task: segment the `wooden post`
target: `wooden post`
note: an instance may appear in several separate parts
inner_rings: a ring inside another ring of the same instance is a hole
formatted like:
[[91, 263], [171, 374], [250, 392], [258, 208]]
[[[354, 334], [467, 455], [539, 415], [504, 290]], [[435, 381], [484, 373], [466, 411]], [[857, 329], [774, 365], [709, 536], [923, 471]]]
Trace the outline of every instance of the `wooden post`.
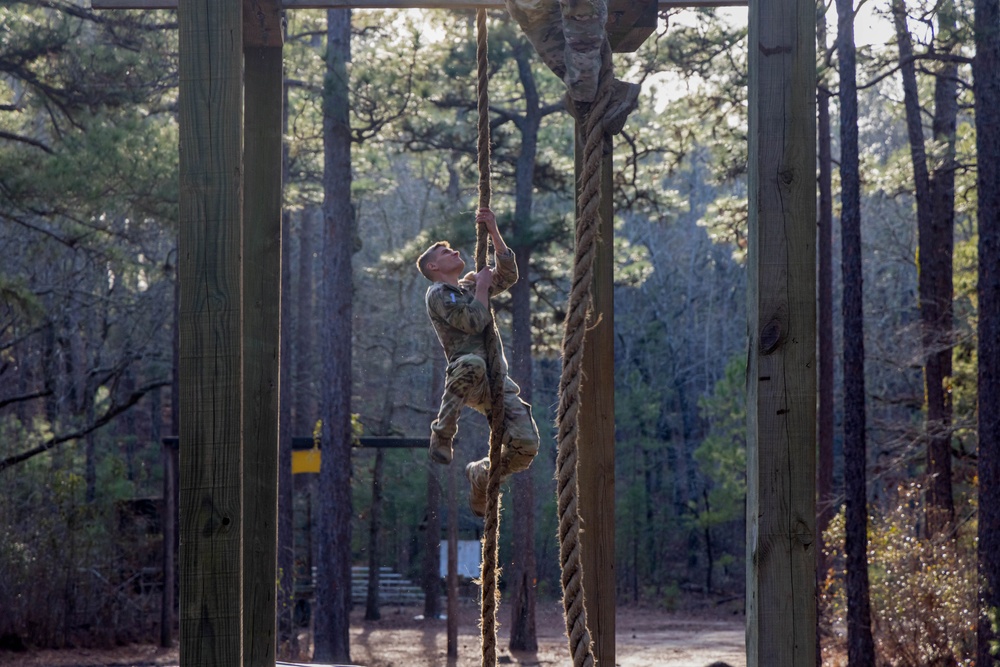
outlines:
[[278, 458], [280, 325], [282, 156], [282, 108], [283, 100], [281, 7], [275, 0], [244, 0], [244, 193], [243, 262], [250, 269], [243, 272], [243, 371], [244, 375], [243, 538], [243, 610], [244, 666], [267, 667], [275, 665], [276, 639]]
[[749, 229], [747, 410], [748, 414], [747, 589], [747, 666], [783, 667], [815, 664], [815, 595], [816, 283], [815, 3], [804, 0], [768, 0], [749, 4]]
[[240, 665], [242, 660], [241, 571], [242, 492], [241, 487], [241, 262], [242, 86], [243, 82], [242, 9], [240, 0], [181, 0], [178, 10], [180, 66], [179, 117], [180, 141], [180, 423], [181, 581], [180, 648], [181, 664], [202, 667]]
[[[587, 324], [583, 355], [578, 452], [578, 488], [587, 490], [578, 499], [582, 524], [581, 536], [585, 602], [588, 627], [593, 638], [594, 656], [598, 665], [615, 665], [616, 602], [615, 563], [614, 355], [613, 241], [612, 152], [608, 141], [601, 166], [600, 239], [596, 252], [592, 290], [592, 318]], [[582, 170], [583, 148], [577, 131], [576, 174], [578, 188]]]

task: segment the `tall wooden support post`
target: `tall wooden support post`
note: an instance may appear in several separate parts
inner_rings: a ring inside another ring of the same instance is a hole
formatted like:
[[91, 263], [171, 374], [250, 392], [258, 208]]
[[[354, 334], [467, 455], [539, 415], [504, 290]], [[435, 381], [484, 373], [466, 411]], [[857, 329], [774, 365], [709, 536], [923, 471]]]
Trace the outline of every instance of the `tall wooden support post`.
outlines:
[[[594, 655], [598, 665], [614, 665], [616, 620], [614, 490], [615, 463], [614, 450], [614, 346], [612, 157], [611, 145], [608, 141], [601, 169], [600, 238], [595, 258], [592, 291], [592, 313], [585, 338], [582, 371], [578, 464], [579, 504], [583, 530], [581, 540], [587, 622], [593, 639]], [[582, 147], [578, 132], [576, 155], [576, 176], [578, 185], [582, 174]]]
[[244, 499], [243, 548], [244, 586], [243, 606], [244, 666], [269, 667], [275, 665], [276, 635], [277, 530], [280, 323], [282, 164], [282, 114], [283, 92], [282, 63], [282, 8], [277, 0], [244, 0], [244, 181], [243, 276], [243, 321], [244, 425], [243, 488]]
[[748, 667], [783, 667], [815, 664], [815, 565], [816, 325], [815, 5], [809, 0], [763, 0], [749, 4], [749, 207], [748, 354], [747, 641]]
[[180, 218], [179, 277], [181, 289], [180, 318], [180, 494], [181, 528], [180, 561], [181, 591], [180, 634], [181, 664], [202, 667], [242, 664], [241, 575], [242, 492], [241, 485], [241, 417], [242, 383], [241, 351], [242, 87], [243, 82], [242, 11], [241, 0], [181, 0], [178, 9], [180, 65], [179, 118], [180, 140]]

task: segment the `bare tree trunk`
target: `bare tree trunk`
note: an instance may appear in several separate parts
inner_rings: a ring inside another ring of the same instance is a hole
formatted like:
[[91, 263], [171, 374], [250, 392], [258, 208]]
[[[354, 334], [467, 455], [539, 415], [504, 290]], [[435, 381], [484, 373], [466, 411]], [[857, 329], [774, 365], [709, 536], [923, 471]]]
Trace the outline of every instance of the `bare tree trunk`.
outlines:
[[[164, 550], [163, 554], [164, 572], [164, 588], [161, 600], [161, 646], [168, 647], [172, 644], [172, 638], [175, 615], [179, 537], [179, 441], [177, 448], [163, 444], [164, 480], [163, 484], [164, 504]], [[172, 335], [172, 364], [170, 394], [170, 402], [171, 408], [169, 434], [179, 437], [179, 312], [180, 292], [179, 277], [175, 272], [174, 289]]]
[[[946, 147], [933, 171], [928, 164], [912, 43], [908, 28], [905, 0], [893, 0], [893, 16], [898, 45], [907, 125], [914, 175], [917, 206], [918, 236], [919, 295], [926, 405], [927, 475], [927, 531], [930, 536], [946, 531], [955, 518], [951, 476], [951, 410], [950, 395], [946, 388], [951, 371], [952, 263], [954, 206], [955, 132], [957, 113], [957, 65], [946, 62], [936, 78], [933, 129], [934, 139]], [[954, 26], [954, 6], [946, 1], [939, 10], [940, 24], [949, 39]]]
[[440, 564], [441, 524], [441, 487], [438, 466], [429, 460], [427, 464], [427, 504], [425, 526], [425, 546], [423, 560], [423, 567], [424, 615], [425, 619], [437, 619], [441, 614], [441, 587]]
[[[512, 650], [537, 651], [536, 612], [536, 595], [535, 582], [537, 575], [534, 544], [535, 491], [532, 473], [530, 469], [515, 476], [513, 500], [515, 557], [512, 570], [511, 623], [511, 632], [509, 645]], [[516, 252], [521, 279], [511, 289], [514, 325], [512, 370], [521, 387], [521, 396], [526, 402], [531, 403], [533, 390], [532, 373], [530, 315], [530, 284], [528, 278], [528, 269], [531, 253], [530, 246], [525, 245], [518, 248]]]
[[978, 538], [979, 610], [977, 636], [977, 665], [996, 665], [996, 659], [991, 653], [991, 644], [1000, 640], [1000, 634], [992, 626], [986, 613], [1000, 609], [1000, 508], [1000, 0], [974, 0], [975, 55], [973, 65], [977, 154], [978, 226], [979, 237], [978, 250], [978, 432], [979, 438], [978, 465]]
[[[539, 96], [531, 69], [531, 50], [526, 40], [519, 37], [514, 43], [514, 55], [518, 65], [520, 80], [525, 92], [525, 116], [518, 126], [521, 130], [521, 148], [516, 164], [514, 221], [512, 238], [518, 265], [519, 279], [511, 289], [513, 339], [511, 372], [521, 388], [521, 397], [530, 404], [532, 400], [533, 386], [530, 267], [531, 253], [530, 228], [532, 208], [533, 178], [537, 154], [538, 133], [541, 116]], [[514, 477], [514, 551], [516, 555], [512, 568], [511, 631], [509, 646], [512, 650], [537, 651], [535, 580], [537, 576], [534, 543], [534, 528], [535, 498], [532, 474], [530, 470]]]
[[168, 564], [172, 569], [172, 561], [168, 536], [172, 536], [172, 527], [167, 525], [174, 520], [171, 504], [172, 486], [169, 480], [170, 467], [168, 463], [166, 447], [162, 443], [162, 402], [161, 391], [158, 387], [150, 392], [150, 443], [153, 448], [162, 448], [163, 478], [161, 513], [161, 522], [163, 538], [162, 562], [164, 567], [163, 576], [163, 588], [161, 597], [159, 642], [161, 647], [171, 647], [173, 624], [172, 606], [173, 597], [166, 594], [168, 582], [173, 584], [173, 577], [168, 575]]
[[313, 256], [321, 247], [321, 243], [316, 243], [316, 226], [317, 211], [311, 207], [303, 209], [299, 217], [299, 266], [297, 296], [296, 340], [298, 341], [295, 360], [295, 368], [296, 390], [294, 396], [294, 422], [296, 435], [310, 435], [314, 432], [316, 417], [316, 387], [314, 369], [317, 365], [315, 356], [316, 338], [315, 277], [314, 273], [315, 261]]
[[368, 571], [365, 620], [377, 620], [381, 619], [379, 604], [380, 572], [380, 553], [379, 536], [381, 528], [382, 505], [383, 501], [382, 486], [382, 480], [384, 472], [384, 451], [381, 447], [376, 450], [372, 484], [372, 498], [369, 516]]
[[[929, 331], [925, 338], [927, 361], [925, 375], [928, 409], [928, 470], [930, 474], [928, 530], [931, 535], [951, 530], [955, 519], [952, 476], [952, 407], [950, 387], [952, 370], [953, 324], [953, 269], [956, 129], [958, 110], [958, 68], [955, 62], [943, 62], [935, 78], [935, 108], [931, 131], [937, 145], [944, 147], [942, 154], [934, 161], [930, 180], [931, 245], [928, 249], [928, 269], [933, 277], [928, 300], [934, 307], [927, 320]], [[939, 39], [944, 40], [941, 50], [947, 53], [954, 51], [956, 17], [953, 0], [945, 0], [939, 7]]]
[[59, 412], [59, 381], [56, 328], [55, 322], [51, 321], [45, 327], [43, 334], [44, 344], [42, 358], [42, 371], [43, 383], [46, 394], [44, 402], [44, 415], [51, 428], [55, 428]]
[[324, 380], [322, 384], [322, 460], [320, 476], [318, 549], [314, 662], [350, 662], [349, 632], [351, 599], [351, 527], [352, 505], [350, 489], [352, 435], [350, 406], [351, 386], [352, 258], [353, 214], [350, 197], [351, 177], [351, 142], [349, 116], [347, 63], [350, 56], [351, 10], [328, 10], [327, 15], [327, 67], [323, 97], [325, 162], [324, 175], [324, 246], [323, 315], [326, 322], [323, 355]]
[[860, 190], [856, 72], [856, 54], [854, 36], [854, 12], [851, 0], [837, 0], [838, 24], [838, 48], [840, 71], [840, 110], [841, 164], [843, 309], [844, 443], [846, 510], [845, 552], [846, 556], [848, 667], [874, 667], [875, 659], [871, 624], [869, 582], [867, 556], [866, 436], [864, 328], [863, 323], [861, 238]]
[[[124, 441], [124, 451], [126, 462], [126, 478], [131, 482], [135, 482], [137, 478], [137, 463], [136, 458], [138, 439], [137, 421], [135, 411], [130, 409], [123, 414], [116, 424], [116, 429], [120, 438]], [[134, 372], [131, 367], [123, 372], [121, 377], [124, 390], [127, 396], [131, 394], [138, 388]]]
[[[93, 399], [97, 387], [91, 375], [84, 370], [90, 366], [87, 342], [83, 341], [98, 337], [97, 315], [92, 311], [85, 322], [81, 324], [85, 331], [84, 336], [70, 328], [68, 334], [75, 337], [70, 346], [74, 349], [75, 367], [79, 377], [77, 399], [76, 404], [85, 424], [94, 424], [96, 413]], [[95, 502], [97, 493], [97, 466], [96, 431], [91, 431], [84, 437], [85, 451], [85, 469], [86, 501], [88, 505]]]

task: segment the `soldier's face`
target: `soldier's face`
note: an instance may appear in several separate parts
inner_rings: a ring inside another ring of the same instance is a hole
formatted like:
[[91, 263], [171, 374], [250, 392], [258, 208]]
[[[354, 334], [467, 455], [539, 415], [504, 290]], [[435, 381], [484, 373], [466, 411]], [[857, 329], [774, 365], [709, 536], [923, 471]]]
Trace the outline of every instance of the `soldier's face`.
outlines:
[[464, 269], [465, 263], [457, 250], [441, 246], [436, 251], [433, 263], [438, 272], [447, 274], [457, 271], [459, 272]]

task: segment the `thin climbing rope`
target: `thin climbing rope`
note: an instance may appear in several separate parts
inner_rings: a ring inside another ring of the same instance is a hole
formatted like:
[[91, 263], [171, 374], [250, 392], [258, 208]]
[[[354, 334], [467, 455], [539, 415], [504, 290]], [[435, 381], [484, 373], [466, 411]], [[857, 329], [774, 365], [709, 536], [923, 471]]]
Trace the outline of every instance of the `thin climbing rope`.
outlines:
[[[556, 467], [561, 577], [565, 621], [574, 667], [592, 667], [596, 664], [584, 603], [583, 575], [580, 538], [579, 492], [577, 475], [580, 402], [584, 341], [591, 303], [591, 288], [599, 228], [600, 178], [605, 138], [604, 119], [610, 98], [612, 79], [610, 46], [604, 41], [596, 100], [586, 118], [582, 176], [577, 200], [579, 214], [576, 227], [575, 253], [570, 294], [564, 326], [559, 405], [557, 413], [558, 449]], [[484, 334], [491, 396], [490, 472], [487, 493], [488, 500], [482, 547], [482, 663], [484, 667], [495, 667], [497, 659], [496, 613], [498, 597], [498, 545], [501, 467], [501, 444], [505, 435], [503, 397], [504, 376], [498, 356], [498, 335], [491, 306], [489, 323]], [[491, 195], [487, 29], [485, 8], [477, 10], [478, 125], [479, 207], [489, 208]], [[480, 271], [487, 263], [488, 237], [481, 223], [477, 228], [476, 267]]]
[[562, 365], [557, 416], [557, 439], [558, 449], [556, 467], [561, 577], [564, 612], [570, 651], [575, 667], [593, 667], [596, 663], [585, 610], [580, 536], [579, 493], [577, 471], [580, 403], [584, 341], [592, 300], [591, 289], [599, 229], [601, 166], [605, 142], [604, 117], [609, 103], [612, 80], [610, 48], [606, 41], [602, 49], [602, 61], [596, 100], [586, 118], [582, 173], [578, 199], [579, 214], [576, 226], [575, 251], [571, 288], [564, 326], [562, 349]]
[[[489, 473], [487, 489], [487, 504], [482, 544], [481, 575], [481, 609], [482, 667], [495, 667], [498, 653], [497, 624], [499, 561], [498, 552], [499, 532], [500, 484], [504, 472], [501, 457], [502, 444], [506, 436], [504, 398], [505, 375], [499, 353], [499, 334], [496, 327], [493, 308], [489, 305], [489, 322], [484, 331], [484, 341], [491, 399], [488, 414], [491, 432], [489, 443]], [[488, 82], [489, 75], [487, 14], [485, 9], [478, 9], [477, 16], [478, 157], [479, 179], [479, 208], [490, 208], [491, 195], [490, 136]], [[483, 222], [477, 225], [476, 266], [477, 272], [487, 265], [489, 236]]]

